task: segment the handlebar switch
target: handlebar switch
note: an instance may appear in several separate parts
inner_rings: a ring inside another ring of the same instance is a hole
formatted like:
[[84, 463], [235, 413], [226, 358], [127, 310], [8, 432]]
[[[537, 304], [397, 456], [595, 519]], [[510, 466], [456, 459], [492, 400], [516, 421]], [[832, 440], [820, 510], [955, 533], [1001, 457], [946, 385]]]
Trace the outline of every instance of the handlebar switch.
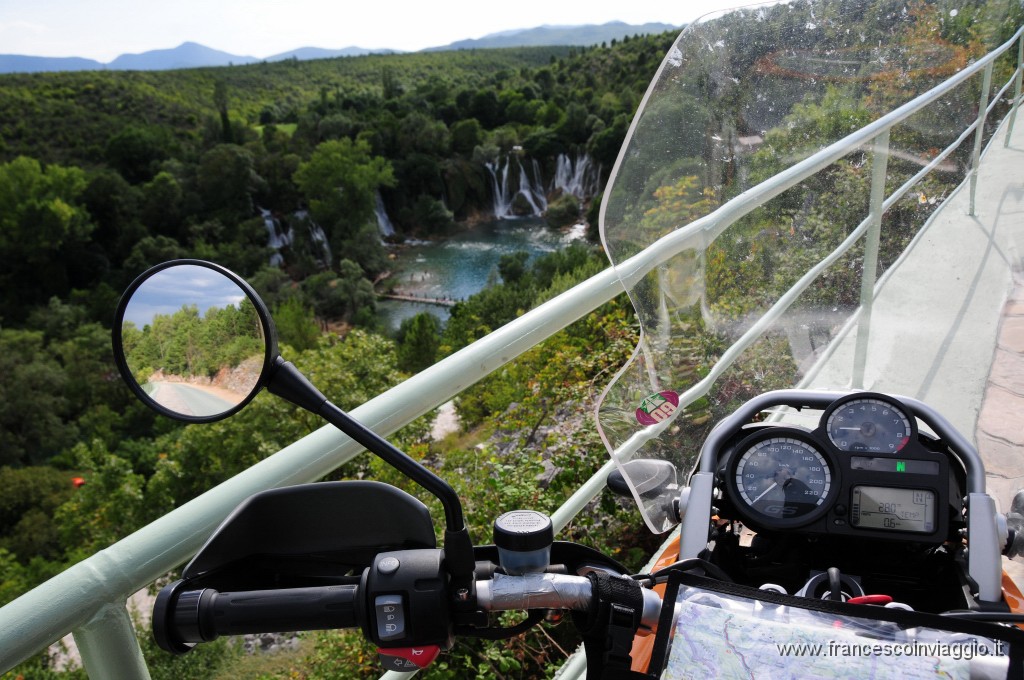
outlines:
[[382, 641], [389, 641], [402, 639], [405, 635], [405, 614], [401, 595], [379, 595], [374, 600], [375, 617], [377, 624], [377, 636]]
[[450, 597], [443, 550], [434, 549], [418, 549], [379, 553], [369, 568], [365, 570], [360, 588], [366, 594], [365, 605], [367, 609], [363, 631], [381, 648], [422, 648], [432, 645], [449, 646], [451, 639]]

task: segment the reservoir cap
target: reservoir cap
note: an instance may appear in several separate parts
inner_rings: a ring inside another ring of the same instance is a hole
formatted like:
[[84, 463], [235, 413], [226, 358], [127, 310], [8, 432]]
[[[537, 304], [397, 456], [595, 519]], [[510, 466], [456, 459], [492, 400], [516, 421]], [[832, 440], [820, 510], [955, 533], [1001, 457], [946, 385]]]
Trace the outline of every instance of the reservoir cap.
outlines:
[[499, 551], [499, 561], [508, 574], [518, 574], [543, 571], [548, 565], [550, 557], [550, 548], [553, 541], [553, 528], [550, 518], [541, 512], [529, 510], [515, 510], [499, 516], [494, 522], [493, 539]]

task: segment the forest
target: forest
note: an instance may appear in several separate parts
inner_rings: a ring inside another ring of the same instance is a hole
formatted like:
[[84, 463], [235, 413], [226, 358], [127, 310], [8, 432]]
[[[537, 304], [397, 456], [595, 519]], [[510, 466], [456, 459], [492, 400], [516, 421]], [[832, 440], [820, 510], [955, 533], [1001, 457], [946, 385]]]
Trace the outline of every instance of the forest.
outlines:
[[[343, 409], [354, 407], [599, 271], [609, 262], [597, 243], [597, 214], [604, 185], [648, 84], [677, 36], [663, 33], [586, 48], [547, 47], [373, 56], [163, 72], [82, 72], [0, 76], [0, 449], [0, 605], [321, 426], [314, 417], [263, 393], [235, 417], [214, 424], [182, 426], [148, 412], [116, 377], [109, 329], [120, 292], [145, 268], [177, 256], [214, 260], [243, 276], [266, 301], [278, 327], [283, 352]], [[630, 302], [621, 296], [464, 392], [456, 402], [462, 429], [440, 441], [430, 438], [427, 416], [398, 432], [394, 443], [451, 481], [465, 501], [471, 533], [483, 538], [497, 512], [517, 506], [552, 512], [607, 456], [591, 417], [596, 394], [632, 353], [639, 330]], [[798, 158], [868, 122], [902, 100], [904, 82], [877, 78], [861, 89], [823, 81], [819, 97], [788, 101], [779, 125], [766, 129], [695, 99], [660, 128], [637, 131], [701, 150], [699, 154], [619, 179], [642, 187], [643, 204], [609, 203], [610, 219], [629, 220], [659, 233], [701, 216]], [[556, 188], [546, 197], [548, 229], [585, 221], [590, 239], [529, 262], [523, 255], [503, 255], [491, 286], [454, 306], [445, 325], [427, 313], [411, 318], [390, 338], [376, 317], [376, 295], [389, 267], [388, 249], [407, 239], [441, 238], [493, 216], [499, 169], [552, 188], [560, 157], [584, 157], [600, 168], [599, 189], [581, 197]], [[843, 160], [809, 186], [782, 195], [771, 213], [754, 214], [702, 254], [705, 317], [680, 350], [682, 370], [700, 375], [721, 354], [732, 325], [773, 301], [797, 271], [831, 248], [866, 201], [867, 177], [859, 157]], [[940, 40], [954, 69], [1014, 32], [1024, 14], [1014, 2], [969, 2], [929, 1], [834, 0], [814, 6], [883, 17], [884, 39], [905, 46]], [[158, 652], [146, 633], [139, 635], [154, 677], [248, 676], [318, 678], [376, 676], [376, 657], [350, 632], [310, 633], [295, 653], [260, 661], [223, 639], [177, 660]], [[550, 673], [575, 643], [564, 625], [498, 645], [460, 641], [427, 677], [534, 677]], [[605, 493], [559, 537], [582, 540], [638, 568], [658, 541], [637, 531], [636, 511]], [[697, 437], [742, 396], [792, 379], [792, 365], [765, 368], [765, 355], [755, 355], [689, 415], [681, 435]], [[915, 198], [889, 216], [882, 258], [891, 263], [912, 235], [910, 225], [934, 205]], [[735, 59], [752, 66], [780, 69], [770, 21], [749, 30]], [[741, 175], [703, 135], [717, 125], [738, 138], [762, 134]], [[809, 294], [851, 305], [858, 263], [842, 263]], [[410, 487], [382, 462], [365, 457], [337, 469], [329, 478], [371, 478]], [[44, 653], [16, 669], [23, 678], [79, 677], [82, 671], [58, 672]], [[908, 127], [899, 146], [926, 155], [934, 141]], [[294, 235], [283, 249], [268, 246], [268, 220]], [[396, 229], [383, 242], [375, 216], [379, 196]], [[738, 87], [730, 101], [740, 110], [759, 93]], [[921, 196], [942, 195], [949, 187], [939, 181], [922, 187]], [[902, 181], [914, 168], [896, 164], [890, 182]], [[146, 370], [167, 359], [148, 352]], [[947, 75], [915, 70], [922, 82]]]
[[121, 340], [128, 364], [140, 384], [146, 383], [156, 371], [178, 376], [213, 377], [220, 370], [235, 368], [245, 360], [255, 356], [260, 359], [264, 344], [261, 340], [259, 322], [255, 308], [247, 301], [242, 307], [208, 308], [202, 315], [196, 305], [187, 305], [173, 314], [154, 316], [151, 324], [146, 324], [140, 330], [132, 321], [125, 322], [121, 332]]
[[[609, 170], [636, 102], [672, 36], [644, 36], [601, 48], [535, 48], [380, 56], [170, 72], [113, 73], [109, 72], [9, 75], [0, 78], [0, 184], [4, 186], [2, 253], [11, 266], [3, 272], [0, 313], [7, 323], [24, 323], [33, 308], [87, 289], [97, 309], [108, 309], [111, 296], [146, 266], [184, 253], [220, 262], [248, 277], [256, 275], [270, 259], [264, 212], [281, 218], [296, 233], [282, 267], [295, 282], [330, 269], [334, 276], [308, 283], [307, 302], [319, 313], [366, 321], [373, 317], [373, 304], [360, 280], [371, 281], [387, 268], [386, 254], [375, 235], [375, 194], [379, 191], [400, 237], [440, 235], [490, 212], [493, 201], [486, 166], [519, 155], [538, 162], [549, 179], [559, 154], [588, 154]], [[346, 256], [324, 268], [322, 246], [310, 236], [322, 229], [331, 252]], [[348, 299], [325, 300], [336, 281], [354, 291]]]

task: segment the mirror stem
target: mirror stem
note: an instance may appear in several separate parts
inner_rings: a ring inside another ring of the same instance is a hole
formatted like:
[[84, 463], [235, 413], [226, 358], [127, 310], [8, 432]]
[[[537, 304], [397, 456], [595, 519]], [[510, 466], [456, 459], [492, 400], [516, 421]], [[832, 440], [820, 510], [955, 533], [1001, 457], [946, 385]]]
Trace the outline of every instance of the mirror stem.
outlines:
[[321, 417], [373, 453], [413, 480], [440, 500], [446, 516], [446, 539], [448, 534], [466, 533], [468, 539], [460, 500], [451, 486], [442, 479], [329, 401], [293, 364], [278, 356], [274, 363], [274, 369], [266, 386], [269, 392]]

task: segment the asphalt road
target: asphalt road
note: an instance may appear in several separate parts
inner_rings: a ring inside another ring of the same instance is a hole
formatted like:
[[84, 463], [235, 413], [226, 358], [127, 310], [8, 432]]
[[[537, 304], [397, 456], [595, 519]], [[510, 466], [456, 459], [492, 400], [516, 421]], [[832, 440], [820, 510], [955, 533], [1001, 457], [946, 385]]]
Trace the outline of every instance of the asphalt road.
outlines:
[[181, 383], [159, 382], [147, 384], [147, 390], [152, 398], [164, 407], [181, 414], [193, 416], [207, 416], [222, 413], [232, 408], [234, 404], [199, 388]]

